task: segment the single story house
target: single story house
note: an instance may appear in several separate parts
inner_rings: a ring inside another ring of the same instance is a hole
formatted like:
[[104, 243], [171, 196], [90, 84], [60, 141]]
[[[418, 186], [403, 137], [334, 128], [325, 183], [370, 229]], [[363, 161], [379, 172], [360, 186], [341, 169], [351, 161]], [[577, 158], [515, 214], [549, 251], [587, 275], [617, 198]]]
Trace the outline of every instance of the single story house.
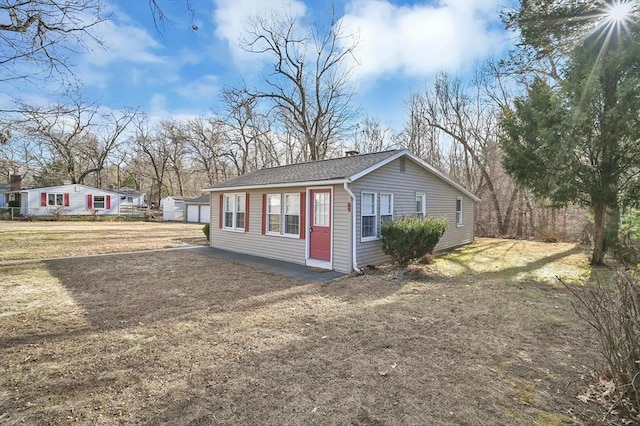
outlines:
[[116, 191], [122, 195], [121, 200], [121, 206], [125, 206], [142, 207], [146, 206], [145, 197], [144, 193], [127, 187], [122, 187]]
[[79, 184], [65, 184], [57, 186], [9, 190], [5, 194], [5, 199], [16, 201], [20, 210], [20, 214], [24, 216], [31, 215], [40, 217], [44, 216], [65, 215], [119, 215], [122, 194], [114, 191], [105, 190]]
[[208, 194], [195, 198], [187, 199], [184, 201], [186, 212], [185, 218], [187, 222], [202, 223], [210, 223], [211, 216], [210, 195]]
[[171, 196], [165, 196], [160, 201], [160, 208], [163, 214], [163, 221], [184, 221], [185, 217], [185, 197]]
[[390, 258], [381, 251], [379, 225], [384, 221], [406, 215], [445, 217], [449, 223], [447, 230], [436, 247], [437, 251], [471, 243], [474, 239], [475, 203], [480, 199], [460, 184], [407, 150], [394, 150], [264, 169], [217, 184], [203, 191], [211, 193], [211, 214], [210, 245], [217, 248], [347, 273], [358, 271], [360, 267], [388, 262]]

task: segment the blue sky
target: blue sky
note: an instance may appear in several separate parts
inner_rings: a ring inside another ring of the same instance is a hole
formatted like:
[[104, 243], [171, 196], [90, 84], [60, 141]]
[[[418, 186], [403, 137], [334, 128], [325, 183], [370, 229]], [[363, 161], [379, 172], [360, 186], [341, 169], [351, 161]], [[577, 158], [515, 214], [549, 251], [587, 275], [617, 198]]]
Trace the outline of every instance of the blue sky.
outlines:
[[[499, 20], [498, 13], [505, 0], [450, 0], [428, 1], [372, 0], [286, 0], [192, 0], [193, 16], [185, 9], [182, 1], [159, 0], [169, 20], [160, 30], [156, 29], [147, 0], [107, 0], [112, 18], [95, 29], [96, 34], [103, 42], [103, 46], [93, 45], [90, 51], [69, 58], [74, 70], [84, 86], [84, 101], [96, 101], [110, 108], [138, 107], [152, 118], [183, 117], [210, 113], [219, 107], [219, 94], [222, 87], [237, 84], [240, 80], [257, 81], [264, 64], [258, 55], [243, 52], [239, 47], [248, 19], [256, 13], [286, 10], [306, 24], [326, 19], [333, 4], [344, 26], [357, 33], [360, 40], [354, 72], [356, 83], [354, 106], [361, 108], [363, 113], [397, 128], [404, 120], [405, 102], [412, 91], [422, 91], [438, 71], [445, 71], [463, 75], [473, 70], [476, 63], [489, 56], [502, 56], [509, 46], [509, 39]], [[39, 96], [26, 90], [22, 97]]]

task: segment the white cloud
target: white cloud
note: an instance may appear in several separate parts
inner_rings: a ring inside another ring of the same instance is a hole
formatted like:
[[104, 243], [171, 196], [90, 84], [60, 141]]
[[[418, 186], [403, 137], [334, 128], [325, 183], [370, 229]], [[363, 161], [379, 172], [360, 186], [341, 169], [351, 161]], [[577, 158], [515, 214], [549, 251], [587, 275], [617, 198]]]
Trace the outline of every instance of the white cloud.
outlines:
[[413, 77], [431, 75], [440, 71], [459, 71], [491, 53], [499, 51], [504, 42], [503, 32], [493, 22], [497, 17], [498, 0], [481, 0], [477, 1], [445, 0], [438, 3], [418, 4], [407, 6], [395, 5], [385, 0], [354, 0], [347, 6], [347, 12], [342, 19], [342, 24], [348, 31], [358, 33], [360, 42], [356, 52], [356, 56], [360, 64], [357, 68], [359, 75], [365, 80], [391, 74], [405, 74]]
[[176, 89], [177, 92], [183, 97], [199, 103], [207, 102], [214, 98], [218, 94], [220, 86], [219, 80], [217, 76], [211, 74], [207, 74]]
[[97, 43], [93, 43], [90, 47], [91, 51], [85, 55], [85, 61], [93, 66], [106, 67], [114, 62], [123, 61], [133, 63], [157, 64], [165, 62], [165, 58], [153, 52], [162, 47], [146, 30], [127, 24], [119, 24], [110, 20], [101, 23], [95, 28], [94, 33], [98, 40], [102, 41], [102, 46]]
[[244, 70], [251, 69], [255, 70], [262, 59], [258, 55], [247, 52], [240, 47], [246, 37], [248, 25], [253, 17], [260, 16], [268, 16], [272, 14], [296, 18], [303, 17], [307, 10], [305, 4], [299, 0], [246, 0], [242, 1], [232, 0], [215, 0], [214, 20], [216, 25], [215, 35], [221, 39], [227, 42], [235, 65]]

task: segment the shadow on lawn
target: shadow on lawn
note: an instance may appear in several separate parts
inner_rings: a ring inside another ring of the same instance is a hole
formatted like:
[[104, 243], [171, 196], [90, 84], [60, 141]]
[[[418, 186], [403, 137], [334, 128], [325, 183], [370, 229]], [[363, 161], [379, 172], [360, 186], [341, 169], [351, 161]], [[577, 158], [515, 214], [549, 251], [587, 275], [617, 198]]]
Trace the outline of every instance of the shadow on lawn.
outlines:
[[[547, 265], [576, 254], [583, 253], [583, 249], [575, 245], [573, 248], [547, 256], [520, 266], [512, 266], [491, 271], [476, 271], [469, 267], [468, 260], [463, 258], [457, 258], [450, 256], [446, 260], [464, 269], [461, 275], [473, 275], [478, 281], [483, 280], [503, 279], [509, 277], [515, 277], [519, 274], [524, 273], [530, 273]], [[507, 250], [511, 250], [515, 244], [514, 244]]]
[[63, 327], [59, 321], [51, 324], [48, 330], [35, 329], [30, 334], [28, 325], [17, 336], [10, 336], [0, 341], [0, 347], [9, 347], [13, 345], [37, 343], [42, 340], [81, 335], [85, 333], [99, 332], [178, 321], [197, 321], [199, 316], [223, 313], [242, 315], [246, 312], [275, 305], [286, 300], [300, 298], [313, 293], [321, 297], [347, 300], [383, 298], [397, 290], [397, 286], [379, 286], [361, 294], [361, 286], [346, 279], [343, 286], [330, 282], [321, 285], [263, 270], [256, 267], [210, 257], [187, 250], [172, 251], [53, 260], [45, 262], [49, 273], [58, 280], [84, 314], [84, 325], [80, 327]]

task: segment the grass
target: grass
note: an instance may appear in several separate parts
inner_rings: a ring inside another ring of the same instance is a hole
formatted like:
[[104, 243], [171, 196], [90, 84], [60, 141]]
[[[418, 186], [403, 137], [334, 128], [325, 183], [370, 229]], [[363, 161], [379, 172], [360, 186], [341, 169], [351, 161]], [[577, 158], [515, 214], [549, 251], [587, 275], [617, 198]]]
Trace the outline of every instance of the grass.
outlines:
[[51, 258], [67, 256], [77, 256], [106, 253], [175, 247], [187, 244], [206, 244], [201, 224], [160, 222], [107, 222], [103, 221], [93, 222], [54, 221], [40, 222], [14, 222], [0, 221], [0, 261]]
[[540, 424], [544, 425], [583, 424], [600, 413], [598, 407], [577, 400], [596, 361], [593, 336], [573, 314], [568, 293], [552, 281], [556, 272], [576, 281], [588, 274], [586, 255], [575, 246], [483, 239], [437, 259], [434, 265], [414, 266], [404, 270], [385, 266], [360, 277], [347, 277], [324, 283], [310, 283], [184, 250], [44, 261], [0, 266], [0, 357], [3, 361], [0, 377], [0, 423], [5, 424], [322, 424], [475, 424]]

